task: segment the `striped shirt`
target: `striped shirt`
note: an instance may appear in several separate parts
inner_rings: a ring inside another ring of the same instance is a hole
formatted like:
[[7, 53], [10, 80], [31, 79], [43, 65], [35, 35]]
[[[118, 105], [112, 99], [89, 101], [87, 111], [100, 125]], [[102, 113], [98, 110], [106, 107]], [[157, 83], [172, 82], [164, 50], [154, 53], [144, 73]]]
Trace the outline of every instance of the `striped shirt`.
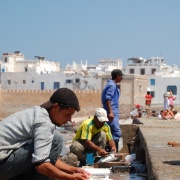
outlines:
[[83, 122], [77, 132], [75, 136], [74, 140], [91, 140], [94, 135], [95, 135], [102, 130], [103, 131], [106, 133], [106, 137], [107, 141], [111, 140], [112, 138], [112, 136], [111, 131], [109, 126], [105, 121], [105, 123], [102, 128], [98, 128], [96, 127], [94, 122], [94, 118], [90, 118], [84, 121]]

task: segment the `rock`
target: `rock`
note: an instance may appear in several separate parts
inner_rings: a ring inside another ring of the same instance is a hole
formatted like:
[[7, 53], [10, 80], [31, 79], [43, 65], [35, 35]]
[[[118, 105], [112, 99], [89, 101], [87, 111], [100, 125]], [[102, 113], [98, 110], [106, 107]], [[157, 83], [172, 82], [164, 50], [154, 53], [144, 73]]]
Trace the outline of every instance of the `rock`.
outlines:
[[78, 167], [79, 163], [79, 162], [76, 155], [70, 152], [68, 152], [66, 156], [60, 157], [61, 160], [66, 163], [73, 166]]

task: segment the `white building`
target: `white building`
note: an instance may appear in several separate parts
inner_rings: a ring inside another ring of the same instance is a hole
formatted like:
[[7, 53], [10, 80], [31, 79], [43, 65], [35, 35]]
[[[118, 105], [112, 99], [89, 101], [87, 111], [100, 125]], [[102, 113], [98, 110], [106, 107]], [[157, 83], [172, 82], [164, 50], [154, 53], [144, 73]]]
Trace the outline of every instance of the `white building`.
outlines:
[[3, 53], [1, 60], [1, 71], [2, 73], [7, 72], [26, 72], [32, 70], [39, 74], [43, 73], [42, 74], [54, 72], [58, 72], [60, 69], [60, 63], [54, 62], [46, 61], [44, 57], [38, 56], [36, 56], [34, 57], [38, 59], [36, 60], [27, 60], [25, 59], [23, 54], [18, 51], [13, 52], [15, 53]]
[[155, 57], [149, 59], [139, 58], [129, 58], [127, 64], [126, 68], [123, 68], [121, 59], [100, 59], [99, 64], [95, 65], [89, 65], [86, 60], [84, 64], [81, 60], [80, 65], [74, 62], [70, 65], [69, 63], [64, 70], [60, 69], [60, 63], [46, 60], [45, 57], [39, 56], [35, 56], [35, 60], [26, 60], [23, 54], [18, 51], [13, 52], [15, 53], [3, 53], [2, 57], [0, 61], [0, 78], [1, 88], [4, 90], [53, 90], [61, 87], [65, 87], [69, 88], [73, 90], [101, 90], [102, 79], [102, 75], [109, 74], [114, 69], [123, 69], [124, 74], [127, 75], [131, 74], [138, 75], [144, 75], [148, 77], [148, 85], [147, 90], [150, 91], [153, 98], [152, 104], [163, 104], [163, 94], [171, 89], [176, 97], [175, 105], [180, 104], [180, 69], [175, 65], [170, 66], [165, 63], [165, 58]]
[[9, 90], [51, 90], [56, 89], [61, 87], [65, 87], [69, 88], [73, 90], [78, 89], [83, 90], [87, 89], [94, 90], [101, 90], [101, 75], [104, 73], [110, 73], [113, 69], [118, 68], [122, 68], [122, 62], [120, 59], [116, 60], [100, 60], [100, 65], [88, 65], [87, 60], [84, 65], [82, 62], [78, 64], [74, 61], [72, 65], [67, 65], [65, 70], [60, 70], [60, 63], [45, 60], [45, 57], [39, 56], [35, 56], [36, 60], [26, 60], [23, 54], [18, 51], [13, 52], [15, 53], [3, 53], [0, 63], [0, 70], [1, 88]]
[[153, 96], [153, 100], [152, 103], [155, 104], [163, 103], [163, 94], [171, 89], [176, 97], [176, 100], [174, 101], [175, 105], [179, 105], [180, 103], [180, 69], [175, 65], [170, 66], [165, 63], [165, 58], [155, 57], [149, 59], [139, 58], [134, 58], [134, 57], [128, 59], [127, 65], [123, 70], [125, 74], [133, 74], [146, 75], [148, 78], [148, 86], [147, 90], [150, 91], [152, 96]]

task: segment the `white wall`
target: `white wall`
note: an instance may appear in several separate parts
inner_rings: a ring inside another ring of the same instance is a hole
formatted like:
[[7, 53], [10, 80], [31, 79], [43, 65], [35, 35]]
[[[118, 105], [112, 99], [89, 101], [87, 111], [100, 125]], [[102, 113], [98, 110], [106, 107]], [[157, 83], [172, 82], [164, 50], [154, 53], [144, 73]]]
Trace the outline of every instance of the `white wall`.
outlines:
[[[66, 87], [72, 89], [72, 90], [79, 89], [83, 90], [88, 89], [98, 90], [101, 89], [101, 78], [98, 78], [90, 76], [84, 76], [76, 74], [72, 75], [66, 75], [62, 72], [53, 72], [50, 74], [39, 74], [35, 72], [36, 71], [32, 69], [31, 71], [27, 72], [13, 72], [3, 73], [1, 74], [2, 84], [2, 89], [26, 90], [30, 89], [31, 90], [41, 90], [41, 82], [44, 82], [45, 87], [44, 85], [45, 90], [53, 90], [54, 88], [54, 82], [58, 82], [60, 83], [60, 87]], [[73, 83], [66, 83], [66, 80], [72, 80]], [[79, 83], [75, 83], [77, 78], [78, 80], [79, 78]], [[11, 84], [8, 84], [8, 80], [11, 80]], [[25, 80], [27, 84], [23, 84], [23, 80]]]

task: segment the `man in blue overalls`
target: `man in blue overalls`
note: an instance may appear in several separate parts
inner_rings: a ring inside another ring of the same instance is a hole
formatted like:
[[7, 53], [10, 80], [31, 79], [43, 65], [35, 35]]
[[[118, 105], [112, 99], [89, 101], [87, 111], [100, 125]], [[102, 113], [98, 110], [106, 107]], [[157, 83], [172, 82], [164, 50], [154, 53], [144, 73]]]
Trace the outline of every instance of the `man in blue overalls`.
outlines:
[[109, 121], [108, 123], [111, 129], [111, 132], [113, 136], [113, 140], [115, 141], [116, 145], [116, 152], [118, 152], [118, 146], [119, 140], [122, 134], [120, 127], [119, 120], [119, 104], [120, 90], [117, 84], [118, 83], [120, 83], [123, 78], [123, 74], [121, 70], [119, 69], [114, 69], [111, 73], [112, 79], [108, 80], [107, 84], [106, 85], [103, 90], [101, 99], [102, 101], [103, 107], [107, 112], [108, 117]]

